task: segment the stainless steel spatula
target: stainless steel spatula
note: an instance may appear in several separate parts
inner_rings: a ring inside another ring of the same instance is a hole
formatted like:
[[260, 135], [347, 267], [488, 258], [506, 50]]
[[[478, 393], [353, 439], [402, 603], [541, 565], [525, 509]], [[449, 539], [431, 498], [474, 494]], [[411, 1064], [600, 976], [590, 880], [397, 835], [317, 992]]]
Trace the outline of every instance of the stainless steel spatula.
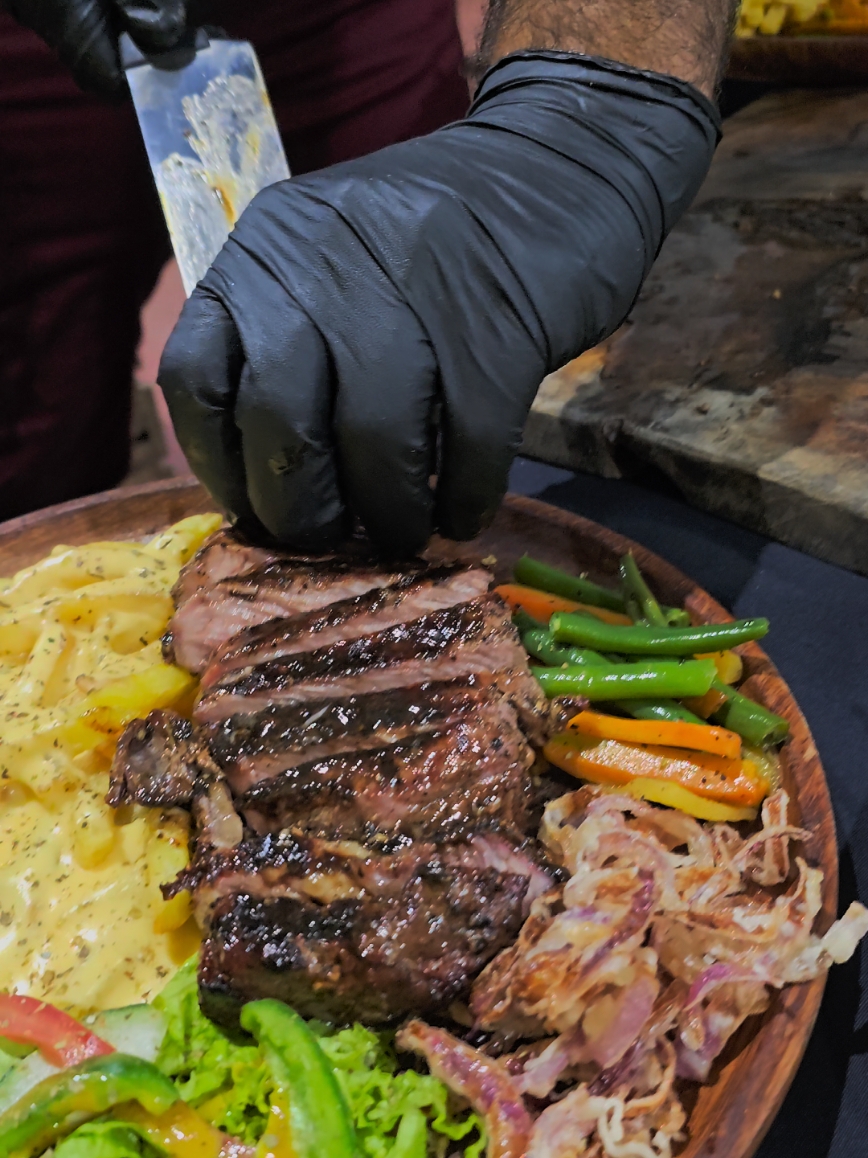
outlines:
[[222, 246], [239, 216], [258, 190], [290, 176], [286, 159], [256, 55], [250, 43], [215, 38], [200, 30], [171, 52], [145, 58], [126, 34], [121, 39], [121, 54], [141, 130], [186, 293], [190, 294]]

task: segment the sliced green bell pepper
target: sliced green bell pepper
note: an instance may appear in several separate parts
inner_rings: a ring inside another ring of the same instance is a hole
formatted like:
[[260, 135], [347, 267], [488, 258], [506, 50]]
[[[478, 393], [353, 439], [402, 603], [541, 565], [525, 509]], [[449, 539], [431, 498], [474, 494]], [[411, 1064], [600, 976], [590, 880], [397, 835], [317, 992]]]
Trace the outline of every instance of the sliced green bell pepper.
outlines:
[[349, 1110], [331, 1065], [304, 1020], [289, 1007], [275, 1000], [267, 999], [245, 1004], [240, 1015], [241, 1026], [256, 1038], [275, 1083], [274, 1102], [287, 1107], [291, 1149], [297, 1158], [357, 1158], [359, 1150]]
[[100, 1115], [118, 1104], [135, 1101], [151, 1114], [158, 1115], [168, 1110], [180, 1097], [175, 1085], [152, 1064], [130, 1055], [113, 1053], [91, 1059], [52, 1076], [39, 1083], [0, 1117], [0, 1158], [26, 1158], [41, 1153], [66, 1133], [86, 1120]]

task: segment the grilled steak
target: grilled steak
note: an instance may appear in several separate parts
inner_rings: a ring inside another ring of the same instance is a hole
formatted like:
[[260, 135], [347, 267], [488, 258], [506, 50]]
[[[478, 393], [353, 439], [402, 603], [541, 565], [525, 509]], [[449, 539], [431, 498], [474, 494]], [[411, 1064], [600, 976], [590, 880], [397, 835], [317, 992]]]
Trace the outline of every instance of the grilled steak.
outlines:
[[113, 763], [107, 801], [113, 808], [133, 801], [151, 807], [164, 807], [189, 803], [198, 773], [195, 757], [198, 745], [193, 738], [193, 727], [188, 721], [170, 712], [155, 710], [144, 720], [136, 720], [127, 727], [118, 743]]
[[411, 1012], [435, 1012], [466, 996], [473, 978], [496, 953], [513, 942], [532, 899], [550, 888], [553, 873], [529, 838], [537, 823], [533, 751], [578, 703], [549, 704], [532, 676], [506, 606], [489, 590], [490, 575], [480, 567], [415, 565], [385, 570], [363, 552], [308, 560], [243, 545], [227, 533], [216, 536], [183, 571], [175, 590], [178, 609], [165, 644], [168, 654], [204, 676], [192, 726], [162, 711], [130, 726], [119, 745], [111, 780], [111, 800], [188, 806], [193, 818], [193, 862], [165, 892], [191, 889], [206, 938], [200, 969], [200, 994], [209, 1012], [232, 1024], [243, 1000], [276, 995], [308, 1015], [381, 1023]]
[[[259, 781], [299, 765], [339, 754], [372, 750], [450, 728], [484, 706], [504, 699], [491, 682], [480, 676], [466, 680], [427, 684], [353, 696], [283, 705], [248, 714], [233, 715], [219, 724], [201, 729], [218, 764], [224, 769], [235, 791], [240, 794]], [[514, 729], [514, 714], [503, 722]]]
[[529, 861], [523, 869], [519, 850], [511, 872], [487, 865], [485, 848], [417, 843], [391, 856], [358, 856], [344, 846], [286, 836], [246, 842], [230, 853], [214, 854], [177, 883], [189, 888], [194, 874], [197, 899], [208, 904], [209, 937], [200, 968], [201, 997], [207, 1013], [225, 1024], [234, 1024], [241, 1002], [260, 997], [281, 997], [304, 1015], [342, 1022], [359, 1019], [372, 1024], [383, 1023], [414, 1010], [433, 1011], [466, 994], [470, 981], [499, 950], [514, 941], [522, 922], [528, 890], [540, 891], [539, 870]]
[[359, 568], [344, 560], [329, 559], [315, 565], [307, 560], [290, 560], [270, 563], [241, 575], [220, 580], [212, 586], [202, 586], [178, 608], [163, 644], [164, 657], [197, 674], [203, 671], [218, 648], [246, 628], [276, 619], [290, 619], [336, 602], [351, 599], [373, 589], [390, 586], [402, 577], [401, 573], [384, 571], [370, 564]]
[[302, 652], [319, 651], [327, 647], [360, 638], [433, 612], [471, 601], [485, 594], [490, 584], [490, 575], [481, 569], [453, 568], [430, 569], [427, 573], [402, 575], [392, 587], [375, 589], [355, 598], [338, 602], [288, 622], [275, 620], [242, 631], [218, 650], [202, 676], [202, 685], [206, 688], [221, 682], [234, 673]]
[[335, 756], [297, 766], [254, 785], [236, 800], [236, 806], [256, 832], [277, 832], [289, 827], [371, 842], [388, 835], [424, 836], [465, 832], [496, 825], [510, 832], [522, 833], [526, 830], [531, 782], [526, 770], [534, 758], [515, 728], [505, 728], [503, 717], [509, 706], [495, 703], [449, 729], [376, 750]]
[[195, 711], [197, 721], [216, 722], [235, 712], [278, 704], [299, 703], [316, 699], [337, 698], [471, 676], [521, 668], [527, 670], [525, 655], [503, 604], [495, 596], [431, 613], [354, 640], [312, 651], [293, 654], [229, 676], [204, 694]]

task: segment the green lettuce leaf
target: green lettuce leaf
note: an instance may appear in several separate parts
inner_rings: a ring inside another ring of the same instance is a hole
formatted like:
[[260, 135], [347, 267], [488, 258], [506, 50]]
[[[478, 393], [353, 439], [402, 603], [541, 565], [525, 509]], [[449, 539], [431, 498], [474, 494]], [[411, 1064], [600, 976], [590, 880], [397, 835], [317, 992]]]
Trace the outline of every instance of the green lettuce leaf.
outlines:
[[[423, 1158], [445, 1154], [450, 1142], [464, 1143], [466, 1158], [479, 1158], [484, 1153], [485, 1139], [479, 1116], [465, 1109], [457, 1109], [447, 1087], [431, 1075], [399, 1070], [391, 1032], [375, 1032], [358, 1024], [338, 1030], [317, 1021], [309, 1024], [335, 1071], [351, 1112], [363, 1158]], [[199, 1008], [196, 975], [197, 961], [187, 962], [153, 1003], [166, 1015], [168, 1026], [156, 1065], [177, 1083], [181, 1096], [211, 1123], [250, 1144], [258, 1140], [266, 1126], [272, 1083], [257, 1046], [249, 1040], [233, 1040], [204, 1016]]]
[[194, 957], [184, 965], [153, 1003], [167, 1017], [167, 1031], [156, 1061], [157, 1067], [174, 1080], [183, 1099], [214, 1125], [248, 1143], [255, 1142], [262, 1134], [268, 1114], [272, 1082], [257, 1045], [233, 1040], [203, 1015], [199, 1007], [196, 974], [197, 962]]
[[409, 1070], [399, 1071], [391, 1032], [375, 1032], [358, 1024], [336, 1031], [321, 1023], [311, 1022], [311, 1027], [319, 1038], [319, 1044], [333, 1065], [349, 1106], [363, 1155], [373, 1158], [424, 1158], [427, 1148], [425, 1125], [433, 1134], [431, 1150], [443, 1155], [450, 1141], [466, 1141], [466, 1158], [478, 1158], [485, 1150], [485, 1134], [479, 1116], [467, 1110], [456, 1111], [448, 1088], [434, 1076]]

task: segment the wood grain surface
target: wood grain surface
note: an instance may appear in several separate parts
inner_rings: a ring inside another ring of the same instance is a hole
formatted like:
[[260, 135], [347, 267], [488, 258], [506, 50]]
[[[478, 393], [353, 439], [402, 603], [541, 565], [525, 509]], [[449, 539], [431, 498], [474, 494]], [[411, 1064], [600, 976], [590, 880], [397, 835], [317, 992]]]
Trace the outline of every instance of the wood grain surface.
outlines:
[[[710, 1084], [698, 1088], [690, 1117], [690, 1136], [681, 1158], [750, 1158], [779, 1108], [801, 1058], [816, 1017], [824, 987], [824, 979], [784, 990], [764, 1016], [745, 1023], [713, 1070]], [[614, 584], [620, 556], [631, 548], [656, 595], [668, 604], [686, 606], [696, 622], [721, 622], [731, 616], [694, 582], [653, 553], [590, 521], [530, 499], [509, 496], [491, 528], [470, 545], [434, 543], [437, 554], [486, 559], [501, 580], [507, 578], [517, 557], [526, 551], [553, 564]], [[214, 508], [206, 492], [194, 480], [177, 480], [104, 493], [0, 524], [0, 574], [8, 574], [39, 559], [57, 543], [76, 545], [98, 538], [139, 539], [184, 516]], [[768, 657], [756, 643], [738, 649], [744, 657], [750, 695], [789, 720], [793, 734], [781, 752], [785, 784], [795, 802], [795, 818], [812, 833], [801, 854], [824, 870], [823, 903], [817, 931], [825, 931], [836, 915], [838, 877], [834, 822], [823, 770], [807, 724], [793, 696]]]
[[558, 465], [673, 488], [689, 502], [846, 568], [868, 575], [868, 92], [845, 93], [816, 90], [767, 95], [729, 120], [712, 169], [690, 212], [671, 233], [627, 323], [607, 343], [544, 380], [525, 430], [524, 453]]

